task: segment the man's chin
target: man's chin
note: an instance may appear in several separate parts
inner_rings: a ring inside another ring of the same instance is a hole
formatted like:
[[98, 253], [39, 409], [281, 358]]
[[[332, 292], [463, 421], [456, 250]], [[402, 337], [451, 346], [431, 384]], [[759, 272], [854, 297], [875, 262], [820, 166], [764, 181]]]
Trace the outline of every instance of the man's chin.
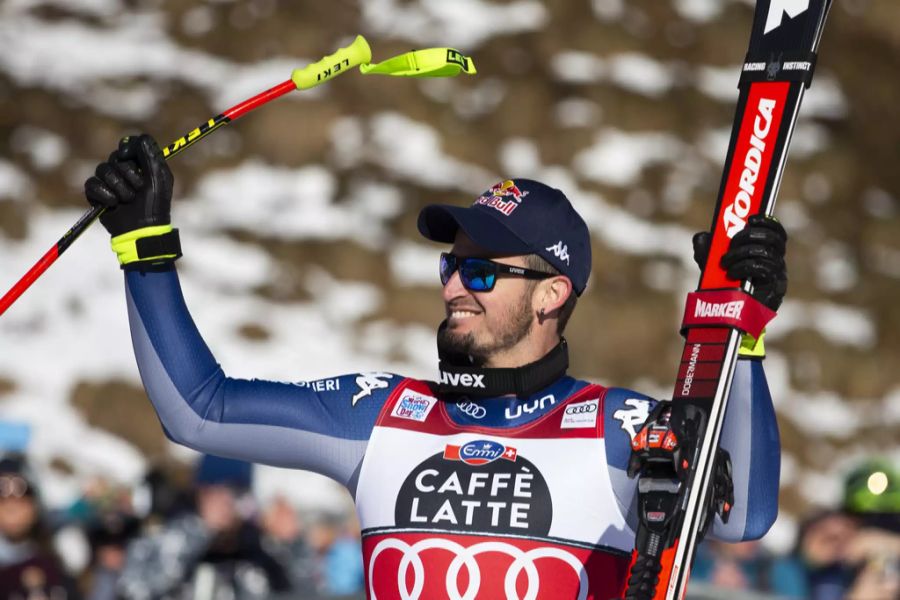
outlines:
[[463, 328], [455, 328], [448, 323], [439, 329], [437, 337], [437, 342], [439, 353], [453, 362], [459, 362], [479, 364], [483, 364], [484, 358], [477, 347], [474, 333]]

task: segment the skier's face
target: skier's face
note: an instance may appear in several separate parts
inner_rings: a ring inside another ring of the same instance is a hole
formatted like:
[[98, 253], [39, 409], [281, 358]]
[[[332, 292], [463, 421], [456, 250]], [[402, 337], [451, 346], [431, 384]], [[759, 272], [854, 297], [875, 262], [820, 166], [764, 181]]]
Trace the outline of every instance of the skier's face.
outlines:
[[[536, 282], [514, 277], [498, 278], [493, 289], [487, 292], [474, 292], [465, 288], [460, 280], [459, 273], [455, 272], [443, 288], [447, 325], [439, 334], [438, 343], [441, 350], [473, 356], [477, 364], [492, 366], [504, 355], [513, 355], [517, 346], [524, 344], [535, 320], [531, 299]], [[458, 258], [473, 257], [490, 258], [498, 262], [515, 266], [527, 267], [524, 257], [520, 256], [499, 257], [478, 246], [461, 231], [457, 235], [452, 251]]]

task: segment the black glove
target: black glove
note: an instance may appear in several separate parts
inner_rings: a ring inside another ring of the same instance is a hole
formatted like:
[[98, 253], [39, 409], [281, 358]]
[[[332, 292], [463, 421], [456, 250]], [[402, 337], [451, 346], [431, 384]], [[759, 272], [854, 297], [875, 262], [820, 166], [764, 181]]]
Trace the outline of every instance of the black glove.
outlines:
[[170, 224], [170, 210], [174, 179], [159, 147], [154, 139], [146, 134], [122, 138], [117, 150], [112, 153], [107, 161], [98, 165], [94, 176], [85, 181], [85, 193], [88, 201], [94, 206], [107, 207], [99, 220], [113, 237], [142, 228]]
[[[787, 289], [787, 272], [785, 260], [786, 243], [788, 236], [782, 225], [773, 218], [760, 215], [749, 216], [747, 225], [732, 238], [728, 250], [722, 257], [720, 264], [726, 271], [728, 278], [736, 280], [749, 280], [753, 286], [753, 297], [772, 310], [777, 310], [780, 306]], [[694, 260], [703, 270], [709, 253], [711, 237], [710, 232], [698, 232], [693, 237]]]

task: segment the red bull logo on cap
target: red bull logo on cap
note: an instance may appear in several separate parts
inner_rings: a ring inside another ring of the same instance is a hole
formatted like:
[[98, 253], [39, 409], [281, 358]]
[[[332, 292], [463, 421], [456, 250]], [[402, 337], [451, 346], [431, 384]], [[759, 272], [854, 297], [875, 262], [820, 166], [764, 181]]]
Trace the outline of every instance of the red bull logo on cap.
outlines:
[[495, 209], [508, 216], [518, 207], [522, 200], [530, 192], [520, 190], [513, 180], [505, 180], [494, 185], [480, 197], [476, 199], [475, 204], [481, 204]]

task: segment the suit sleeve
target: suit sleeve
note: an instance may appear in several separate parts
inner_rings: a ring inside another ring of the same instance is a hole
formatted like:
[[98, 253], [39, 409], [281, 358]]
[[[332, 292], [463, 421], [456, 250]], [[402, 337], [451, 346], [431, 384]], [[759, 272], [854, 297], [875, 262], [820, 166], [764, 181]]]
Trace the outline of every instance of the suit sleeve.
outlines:
[[311, 470], [330, 477], [354, 491], [356, 477], [374, 424], [384, 402], [402, 378], [389, 372], [349, 375], [323, 380], [293, 383], [228, 378], [203, 340], [187, 309], [174, 267], [162, 272], [126, 272], [125, 279], [129, 320], [136, 359], [145, 389], [156, 410], [166, 435], [175, 442], [206, 453], [282, 467]]
[[[760, 538], [767, 532], [776, 519], [780, 469], [780, 441], [775, 413], [761, 360], [738, 359], [720, 440], [720, 446], [729, 452], [732, 461], [735, 502], [727, 525], [717, 515], [710, 533], [711, 538], [733, 542]], [[610, 387], [604, 399], [605, 439], [610, 476], [619, 506], [633, 530], [637, 528], [636, 495], [636, 480], [629, 480], [625, 474], [630, 454], [630, 442], [655, 404], [654, 400], [627, 389]]]

